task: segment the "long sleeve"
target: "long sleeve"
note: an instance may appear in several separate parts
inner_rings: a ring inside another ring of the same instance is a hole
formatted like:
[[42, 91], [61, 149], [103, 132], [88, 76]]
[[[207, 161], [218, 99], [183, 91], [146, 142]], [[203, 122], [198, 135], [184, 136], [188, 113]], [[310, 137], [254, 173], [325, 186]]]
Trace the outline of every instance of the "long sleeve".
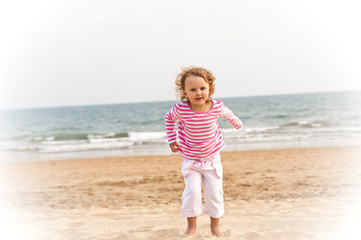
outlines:
[[178, 113], [176, 103], [173, 108], [166, 114], [165, 121], [165, 125], [168, 141], [168, 143], [171, 143], [176, 142], [177, 137], [176, 124], [177, 120], [179, 120], [179, 115]]
[[237, 129], [239, 129], [243, 127], [243, 124], [241, 120], [233, 114], [233, 112], [224, 105], [223, 106], [220, 116], [226, 119], [231, 125]]

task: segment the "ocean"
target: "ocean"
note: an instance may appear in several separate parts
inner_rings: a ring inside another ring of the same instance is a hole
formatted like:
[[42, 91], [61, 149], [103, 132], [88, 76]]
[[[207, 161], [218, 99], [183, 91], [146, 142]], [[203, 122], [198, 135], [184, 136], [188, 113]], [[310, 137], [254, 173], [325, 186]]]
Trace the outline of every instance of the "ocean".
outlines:
[[[176, 101], [166, 101], [162, 102], [154, 102], [46, 108], [10, 110], [0, 110], [0, 162], [27, 161], [36, 161], [79, 158], [138, 155], [172, 154], [168, 146], [164, 124], [164, 117]], [[357, 145], [361, 144], [361, 91], [356, 91], [344, 92], [320, 93], [263, 96], [226, 98], [220, 98], [232, 112], [243, 121], [245, 127], [241, 131], [234, 129], [225, 119], [218, 119], [226, 144], [224, 151], [282, 148], [293, 148], [327, 146]]]

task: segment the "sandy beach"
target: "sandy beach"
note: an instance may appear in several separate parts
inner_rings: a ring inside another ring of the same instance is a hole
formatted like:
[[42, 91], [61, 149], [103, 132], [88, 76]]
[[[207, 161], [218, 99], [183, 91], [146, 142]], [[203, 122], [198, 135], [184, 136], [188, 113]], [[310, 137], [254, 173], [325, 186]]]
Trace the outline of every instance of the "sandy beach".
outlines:
[[[114, 240], [139, 239], [217, 239], [211, 235], [208, 216], [203, 215], [198, 218], [198, 230], [194, 237], [183, 236], [186, 226], [186, 219], [180, 216], [181, 196], [184, 186], [183, 179], [180, 172], [181, 162], [179, 154], [165, 156], [138, 156], [17, 163], [0, 164], [0, 239], [110, 239]], [[224, 239], [258, 240], [331, 239], [361, 239], [360, 225], [361, 219], [361, 147], [328, 147], [326, 148], [310, 148], [225, 152], [221, 153], [224, 170], [225, 215], [221, 220], [221, 228], [225, 235]]]

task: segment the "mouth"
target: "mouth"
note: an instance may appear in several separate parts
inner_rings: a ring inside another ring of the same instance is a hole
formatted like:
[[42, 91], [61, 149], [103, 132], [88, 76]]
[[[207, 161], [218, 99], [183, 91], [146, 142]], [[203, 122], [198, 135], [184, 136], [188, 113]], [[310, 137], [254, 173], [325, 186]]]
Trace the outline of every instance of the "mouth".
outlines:
[[198, 101], [204, 99], [202, 98], [196, 98], [194, 99]]

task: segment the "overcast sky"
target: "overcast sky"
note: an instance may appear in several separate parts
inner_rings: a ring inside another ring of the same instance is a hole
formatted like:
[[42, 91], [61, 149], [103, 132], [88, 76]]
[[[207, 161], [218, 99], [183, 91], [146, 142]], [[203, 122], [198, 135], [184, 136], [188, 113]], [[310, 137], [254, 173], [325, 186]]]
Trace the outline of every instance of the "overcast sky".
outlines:
[[1, 29], [0, 48], [0, 109], [97, 104], [148, 101], [175, 100], [174, 80], [182, 66], [196, 65], [210, 69], [217, 77], [215, 97], [245, 96], [361, 89], [361, 35], [360, 31], [361, 7], [360, 1], [338, 0], [283, 0], [251, 0], [247, 1], [207, 0], [132, 0], [127, 1], [89, 0], [49, 0], [15, 1], [0, 2], [0, 25]]

